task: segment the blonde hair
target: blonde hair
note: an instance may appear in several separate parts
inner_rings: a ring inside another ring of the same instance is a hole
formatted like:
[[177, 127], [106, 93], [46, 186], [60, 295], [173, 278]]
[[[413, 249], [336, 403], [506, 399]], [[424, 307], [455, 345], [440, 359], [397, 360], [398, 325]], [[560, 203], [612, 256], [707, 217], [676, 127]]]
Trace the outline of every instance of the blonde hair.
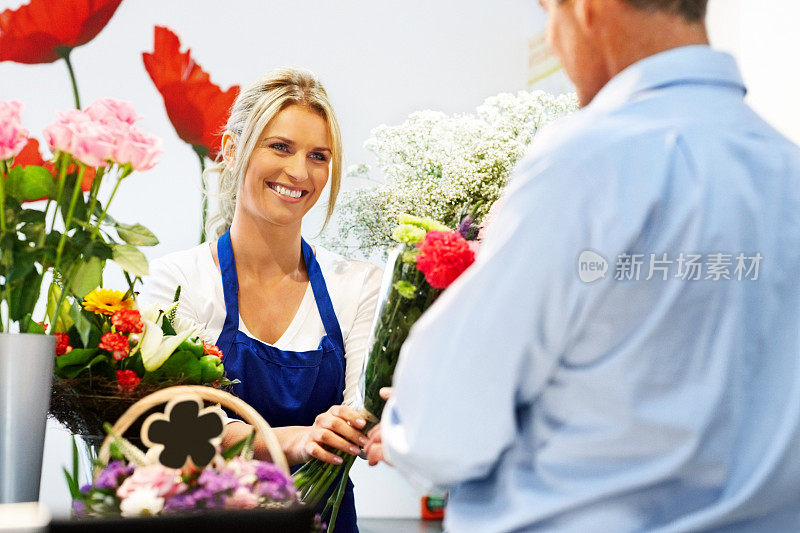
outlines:
[[232, 169], [224, 160], [218, 161], [222, 154], [221, 148], [217, 163], [205, 171], [219, 173], [217, 198], [219, 203], [219, 211], [208, 220], [206, 227], [209, 238], [219, 237], [230, 227], [234, 215], [237, 197], [252, 154], [264, 129], [277, 114], [291, 105], [303, 106], [319, 114], [327, 123], [330, 132], [331, 148], [330, 192], [326, 215], [325, 224], [330, 220], [340, 188], [342, 160], [342, 145], [340, 128], [325, 89], [313, 73], [305, 70], [289, 68], [281, 68], [269, 72], [248, 88], [240, 92], [233, 105], [225, 130], [234, 136], [236, 149], [235, 162]]

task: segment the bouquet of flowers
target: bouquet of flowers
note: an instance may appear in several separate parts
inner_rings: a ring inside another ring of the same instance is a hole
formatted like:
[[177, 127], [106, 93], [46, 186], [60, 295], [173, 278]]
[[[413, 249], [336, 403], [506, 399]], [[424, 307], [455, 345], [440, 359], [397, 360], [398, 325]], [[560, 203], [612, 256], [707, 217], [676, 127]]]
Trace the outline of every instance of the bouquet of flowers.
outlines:
[[124, 447], [118, 445], [112, 455], [113, 459], [101, 470], [92, 483], [78, 488], [76, 476], [67, 474], [67, 479], [72, 491], [73, 511], [77, 517], [123, 516], [128, 517], [194, 512], [208, 510], [270, 508], [288, 506], [299, 503], [292, 479], [271, 463], [247, 458], [247, 451], [242, 442], [220, 452], [212, 464], [203, 469], [189, 467], [181, 469], [168, 468], [158, 463], [137, 464], [118, 451]]
[[57, 339], [51, 414], [75, 434], [90, 436], [102, 435], [103, 423], [115, 420], [136, 401], [158, 389], [177, 384], [199, 384], [220, 387], [233, 383], [225, 378], [221, 350], [204, 339], [205, 335], [194, 327], [181, 322], [176, 316], [180, 290], [176, 291], [176, 300], [169, 309], [153, 308], [142, 313], [135, 308], [135, 301], [131, 294], [107, 289], [95, 289], [80, 300], [81, 312], [71, 315], [63, 312], [58, 317]]
[[[77, 467], [77, 449], [73, 444], [73, 471], [64, 473], [73, 499], [73, 512], [78, 518], [113, 516], [134, 517], [225, 509], [285, 508], [299, 505], [298, 495], [291, 479], [285, 457], [272, 430], [252, 407], [224, 392], [200, 387], [184, 386], [161, 390], [135, 403], [113, 426], [105, 425], [108, 436], [101, 449], [91, 484], [79, 486]], [[224, 450], [220, 444], [224, 429], [222, 406], [232, 409], [255, 424], [256, 431]], [[142, 441], [149, 448], [146, 453], [118, 435], [149, 411], [141, 430]], [[253, 460], [253, 444], [257, 430], [264, 438], [274, 463]], [[153, 412], [153, 408], [165, 402], [164, 412]]]
[[[548, 123], [577, 109], [577, 101], [574, 95], [555, 96], [541, 91], [523, 92], [515, 94], [503, 93], [489, 98], [472, 114], [447, 115], [441, 112], [423, 111], [411, 114], [403, 124], [395, 126], [382, 125], [373, 131], [364, 146], [376, 155], [378, 168], [384, 179], [375, 188], [363, 188], [344, 194], [338, 223], [339, 235], [328, 240], [333, 248], [369, 255], [374, 250], [388, 251], [392, 244], [392, 229], [399, 214], [408, 213], [433, 218], [453, 228], [469, 213], [478, 221], [483, 220], [494, 202], [498, 199], [510, 174], [535, 137], [537, 132]], [[349, 176], [369, 178], [370, 168], [362, 164], [353, 167], [348, 171]]]
[[[122, 224], [109, 216], [109, 208], [120, 186], [135, 170], [146, 171], [155, 165], [161, 152], [161, 140], [137, 127], [138, 115], [128, 102], [107, 98], [96, 101], [84, 110], [73, 110], [58, 114], [57, 120], [43, 129], [43, 134], [53, 154], [53, 158], [45, 163], [38, 151], [38, 141], [29, 137], [20, 120], [22, 104], [15, 101], [0, 103], [0, 251], [0, 332], [15, 329], [25, 333], [36, 328], [32, 315], [40, 298], [46, 274], [51, 273], [53, 280], [49, 297], [59, 294], [49, 307], [49, 333], [58, 325], [53, 317], [79, 313], [77, 307], [65, 309], [67, 295], [82, 297], [101, 284], [105, 261], [112, 260], [122, 268], [131, 287], [134, 279], [147, 274], [147, 260], [137, 246], [151, 246], [159, 243], [153, 233], [139, 224]], [[100, 197], [101, 184], [109, 179], [114, 180], [114, 187], [104, 204]]]
[[[382, 285], [382, 295], [375, 318], [371, 346], [363, 375], [364, 407], [363, 414], [368, 423], [364, 431], [368, 431], [379, 421], [385, 402], [379, 395], [380, 388], [390, 386], [401, 348], [412, 326], [444, 290], [474, 262], [477, 229], [470, 216], [464, 220], [456, 232], [441, 223], [431, 219], [401, 214], [399, 223], [392, 232], [393, 239], [400, 244], [390, 254]], [[341, 452], [336, 452], [343, 460], [342, 465], [332, 465], [316, 459], [309, 461], [293, 475], [303, 502], [317, 506], [340, 474], [339, 484], [328, 500], [322, 514], [323, 519], [330, 517], [328, 521], [329, 532], [334, 530], [337, 513], [344, 493], [348, 474], [355, 457]]]

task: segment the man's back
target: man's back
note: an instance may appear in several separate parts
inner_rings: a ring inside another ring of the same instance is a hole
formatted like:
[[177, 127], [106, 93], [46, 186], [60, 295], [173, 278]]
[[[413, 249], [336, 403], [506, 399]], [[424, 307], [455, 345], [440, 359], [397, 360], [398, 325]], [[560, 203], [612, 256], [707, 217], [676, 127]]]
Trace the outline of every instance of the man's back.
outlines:
[[[742, 101], [744, 90], [732, 58], [703, 47], [685, 47], [645, 59], [614, 78], [586, 109], [541, 135], [511, 185], [476, 266], [468, 272], [457, 293], [443, 299], [418, 325], [406, 348], [403, 373], [420, 375], [413, 354], [446, 316], [450, 323], [474, 323], [482, 312], [495, 339], [492, 351], [477, 333], [459, 343], [476, 349], [457, 353], [465, 372], [484, 372], [486, 398], [512, 388], [515, 417], [487, 425], [488, 437], [464, 434], [467, 448], [442, 465], [426, 464], [427, 476], [434, 482], [459, 485], [452, 493], [449, 527], [455, 531], [503, 531], [534, 528], [581, 531], [691, 530], [721, 528], [727, 531], [800, 530], [800, 283], [800, 151], [761, 121]], [[405, 423], [409, 464], [420, 463], [438, 443]], [[507, 300], [460, 312], [491, 282], [495, 292], [521, 295], [509, 310]], [[470, 424], [456, 410], [442, 430], [448, 439], [459, 441], [458, 424]], [[501, 330], [506, 324], [529, 332], [524, 342]], [[501, 412], [503, 405], [487, 398], [487, 411]], [[406, 379], [397, 394], [414, 395]], [[424, 424], [415, 412], [401, 418]], [[422, 377], [419, 390], [436, 385]], [[492, 361], [479, 369], [481, 353]], [[494, 368], [506, 365], [515, 371], [504, 373]], [[489, 451], [501, 459], [490, 464]]]

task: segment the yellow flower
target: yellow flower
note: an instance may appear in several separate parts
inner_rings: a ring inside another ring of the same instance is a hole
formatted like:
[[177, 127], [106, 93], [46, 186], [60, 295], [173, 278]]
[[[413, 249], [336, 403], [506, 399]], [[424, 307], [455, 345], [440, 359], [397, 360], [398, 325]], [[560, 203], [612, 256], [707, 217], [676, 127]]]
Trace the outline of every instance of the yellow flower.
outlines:
[[98, 288], [86, 295], [82, 304], [85, 310], [99, 314], [112, 315], [119, 310], [128, 309], [132, 309], [134, 301], [130, 298], [124, 298], [125, 293], [120, 291]]

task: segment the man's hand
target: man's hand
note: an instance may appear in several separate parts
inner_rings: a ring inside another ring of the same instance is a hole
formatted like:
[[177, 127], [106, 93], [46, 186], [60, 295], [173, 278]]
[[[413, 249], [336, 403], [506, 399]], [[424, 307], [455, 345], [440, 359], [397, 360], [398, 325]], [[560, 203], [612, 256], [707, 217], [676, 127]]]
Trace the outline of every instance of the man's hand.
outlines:
[[[366, 458], [370, 466], [375, 466], [381, 461], [386, 462], [384, 457], [383, 450], [381, 430], [381, 424], [378, 424], [369, 431], [368, 435], [369, 441], [365, 447]], [[391, 395], [392, 389], [389, 387], [385, 387], [380, 390], [380, 397], [387, 401]]]

